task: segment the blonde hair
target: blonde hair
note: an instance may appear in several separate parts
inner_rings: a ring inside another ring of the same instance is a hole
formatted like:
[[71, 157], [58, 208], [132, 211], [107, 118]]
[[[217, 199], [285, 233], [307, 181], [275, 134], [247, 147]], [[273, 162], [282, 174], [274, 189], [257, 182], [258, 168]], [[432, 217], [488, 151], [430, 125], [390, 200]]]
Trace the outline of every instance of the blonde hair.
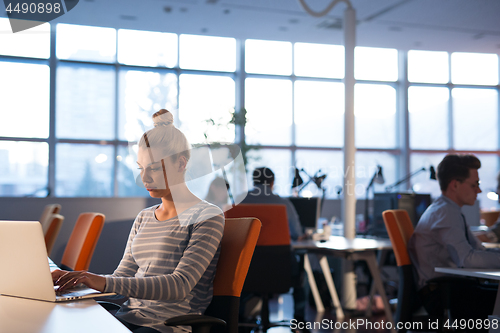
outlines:
[[165, 109], [162, 109], [152, 115], [154, 123], [154, 128], [147, 131], [143, 134], [139, 142], [139, 148], [158, 148], [162, 150], [162, 156], [170, 156], [174, 163], [180, 156], [184, 156], [188, 162], [191, 155], [190, 151], [191, 147], [185, 135], [178, 129], [174, 126], [172, 113]]

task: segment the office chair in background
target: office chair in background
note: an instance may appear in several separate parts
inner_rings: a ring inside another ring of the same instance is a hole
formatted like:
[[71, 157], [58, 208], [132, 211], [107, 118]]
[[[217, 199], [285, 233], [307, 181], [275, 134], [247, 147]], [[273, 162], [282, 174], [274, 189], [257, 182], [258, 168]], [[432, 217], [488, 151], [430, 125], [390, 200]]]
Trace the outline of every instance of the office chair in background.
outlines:
[[105, 217], [102, 213], [88, 212], [79, 215], [64, 251], [59, 267], [64, 270], [73, 270], [77, 271], [82, 270], [88, 270], [94, 251], [104, 225]]
[[223, 237], [221, 241], [221, 249], [214, 280], [213, 297], [211, 302], [204, 315], [185, 315], [172, 318], [165, 321], [165, 325], [169, 326], [186, 325], [192, 326], [192, 333], [209, 333], [213, 327], [212, 332], [223, 333], [238, 333], [238, 327], [240, 296], [250, 264], [261, 228], [261, 224], [259, 220], [255, 218], [235, 218], [237, 219], [226, 218]]
[[[450, 296], [449, 286], [453, 283], [462, 282], [466, 279], [459, 277], [440, 277], [429, 280], [429, 283], [434, 283], [441, 286], [442, 293], [440, 296], [444, 306], [444, 312], [441, 317], [437, 317], [418, 311], [423, 309], [421, 302], [418, 296], [414, 274], [414, 269], [410, 259], [407, 247], [408, 242], [414, 231], [413, 225], [407, 211], [403, 209], [396, 209], [392, 210], [387, 210], [382, 213], [383, 218], [389, 237], [391, 241], [398, 268], [399, 278], [399, 283], [395, 321], [404, 323], [409, 322], [421, 322], [424, 327], [431, 321], [441, 320], [439, 330], [443, 330], [442, 325], [447, 319], [453, 323], [450, 307]], [[397, 332], [405, 332], [408, 331], [404, 327]]]
[[59, 204], [49, 204], [45, 206], [43, 211], [40, 217], [39, 222], [41, 223], [43, 232], [45, 236], [49, 227], [50, 227], [50, 222], [52, 221], [49, 221], [52, 215], [53, 214], [57, 214], [59, 213], [61, 209], [61, 205]]
[[47, 250], [47, 255], [50, 257], [51, 252], [54, 244], [56, 240], [65, 217], [59, 214], [52, 214], [47, 218], [47, 222], [48, 228], [44, 236], [46, 246]]
[[490, 227], [494, 225], [498, 219], [500, 215], [500, 211], [481, 211], [480, 214], [480, 219], [484, 221], [484, 225], [485, 225], [488, 227]]
[[[260, 311], [261, 322], [249, 325], [258, 327], [264, 331], [277, 324], [271, 324], [269, 317], [269, 300], [273, 294], [279, 294], [288, 293], [292, 285], [291, 275], [292, 277], [291, 265], [292, 255], [290, 243], [290, 236], [285, 205], [261, 204], [239, 204], [225, 212], [225, 216], [230, 218], [245, 217], [257, 217], [262, 223], [262, 227], [252, 260], [243, 289], [244, 293], [256, 295], [262, 299], [262, 307]], [[246, 323], [240, 323], [240, 326], [246, 326]], [[289, 327], [289, 322], [283, 324]]]

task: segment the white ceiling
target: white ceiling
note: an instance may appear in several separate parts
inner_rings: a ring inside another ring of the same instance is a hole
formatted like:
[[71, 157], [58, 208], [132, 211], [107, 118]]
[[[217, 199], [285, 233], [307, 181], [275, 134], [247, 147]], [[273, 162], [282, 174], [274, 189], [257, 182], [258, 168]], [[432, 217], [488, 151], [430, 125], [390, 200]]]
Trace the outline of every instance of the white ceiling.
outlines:
[[[297, 0], [80, 0], [72, 10], [54, 21], [57, 22], [145, 30], [232, 37], [244, 39], [249, 38], [337, 44], [342, 44], [343, 35], [341, 27], [346, 4], [342, 2], [336, 5], [328, 15], [320, 18], [312, 17], [304, 11]], [[391, 47], [404, 50], [411, 49], [500, 53], [500, 0], [350, 0], [356, 12], [357, 24], [356, 44], [363, 46]], [[318, 11], [327, 7], [331, 0], [306, 0], [310, 7]], [[4, 11], [1, 16], [6, 16]]]

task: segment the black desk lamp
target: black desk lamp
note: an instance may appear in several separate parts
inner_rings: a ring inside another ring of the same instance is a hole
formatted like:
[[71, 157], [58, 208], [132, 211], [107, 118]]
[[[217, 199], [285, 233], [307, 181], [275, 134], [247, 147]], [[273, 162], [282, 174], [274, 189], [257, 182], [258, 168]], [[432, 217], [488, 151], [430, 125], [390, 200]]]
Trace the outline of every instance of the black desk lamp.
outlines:
[[373, 187], [374, 183], [380, 184], [384, 184], [385, 182], [382, 171], [382, 167], [379, 165], [377, 165], [377, 170], [371, 179], [366, 189], [365, 204], [365, 215], [364, 217], [365, 221], [365, 225], [368, 226], [369, 222], [369, 215], [368, 211], [369, 201], [369, 189]]
[[[328, 176], [325, 174], [319, 175], [321, 168], [313, 175], [315, 176], [310, 176], [303, 168], [299, 170], [294, 166], [294, 178], [292, 182], [292, 189], [298, 188], [298, 195], [309, 183], [313, 182], [318, 188], [318, 189], [322, 190], [322, 196], [320, 204], [320, 213], [322, 208], [325, 196], [326, 189], [322, 185], [323, 181]], [[308, 181], [304, 183], [303, 179], [300, 175], [300, 171], [304, 173], [309, 177]]]
[[[300, 169], [300, 170], [295, 167], [294, 168], [294, 178], [292, 182], [292, 189], [299, 187], [298, 188], [298, 195], [309, 183], [313, 182], [318, 188], [322, 190], [324, 195], [325, 190], [322, 186], [322, 183], [327, 176], [326, 174], [321, 175], [317, 175], [321, 172], [321, 169], [316, 172], [314, 176], [310, 176], [304, 169]], [[308, 181], [304, 183], [304, 182], [301, 176], [300, 177], [300, 172], [306, 173], [305, 174], [309, 177]]]
[[[402, 179], [395, 183], [386, 187], [386, 192], [389, 192], [399, 185], [410, 180], [410, 178], [422, 172], [423, 171], [427, 171], [427, 168], [423, 167], [422, 168], [414, 172], [409, 174]], [[435, 180], [437, 179], [436, 174], [435, 168], [431, 165], [429, 168], [430, 175], [430, 179]]]

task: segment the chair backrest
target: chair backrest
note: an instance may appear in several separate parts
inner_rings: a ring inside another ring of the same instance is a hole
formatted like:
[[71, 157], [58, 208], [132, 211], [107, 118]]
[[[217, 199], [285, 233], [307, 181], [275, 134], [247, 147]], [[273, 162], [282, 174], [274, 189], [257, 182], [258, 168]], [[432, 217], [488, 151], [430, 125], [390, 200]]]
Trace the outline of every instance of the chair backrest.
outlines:
[[45, 242], [47, 250], [47, 255], [50, 256], [53, 246], [61, 228], [64, 218], [62, 215], [58, 214], [52, 214], [48, 219], [49, 222], [47, 231], [45, 234]]
[[60, 267], [64, 269], [79, 270], [88, 270], [91, 260], [94, 251], [104, 225], [105, 217], [102, 213], [89, 212], [80, 214], [76, 222], [63, 254]]
[[227, 218], [255, 217], [260, 220], [262, 224], [262, 228], [244, 286], [242, 290], [246, 292], [263, 293], [287, 293], [291, 287], [291, 257], [290, 236], [286, 211], [286, 206], [282, 205], [266, 204], [239, 204], [224, 213]]
[[500, 211], [481, 211], [480, 214], [480, 219], [483, 220], [485, 225], [489, 227], [495, 224], [498, 219], [500, 215]]
[[[388, 234], [390, 238], [398, 267], [399, 278], [398, 295], [398, 300], [395, 318], [395, 322], [411, 322], [413, 317], [413, 313], [420, 305], [417, 294], [413, 268], [408, 252], [407, 247], [408, 242], [414, 231], [413, 225], [407, 211], [403, 209], [395, 209], [393, 210], [387, 210], [382, 213], [383, 218]], [[405, 328], [397, 332], [406, 332]]]
[[50, 226], [50, 219], [53, 214], [57, 214], [59, 213], [61, 209], [61, 205], [59, 204], [50, 204], [46, 205], [40, 217], [39, 221], [41, 224], [44, 235], [46, 235], [47, 231]]
[[396, 209], [392, 210], [387, 210], [383, 212], [383, 219], [391, 242], [398, 266], [411, 265], [411, 261], [407, 249], [408, 242], [414, 231], [413, 225], [407, 211], [403, 209]]
[[213, 327], [227, 333], [236, 333], [238, 330], [239, 300], [244, 283], [259, 235], [261, 228], [261, 222], [255, 218], [237, 218], [235, 219], [226, 219], [225, 224], [223, 237], [221, 241], [221, 249], [214, 280], [213, 298], [211, 303], [205, 314], [214, 316], [221, 319], [225, 320], [227, 324], [225, 328]]

